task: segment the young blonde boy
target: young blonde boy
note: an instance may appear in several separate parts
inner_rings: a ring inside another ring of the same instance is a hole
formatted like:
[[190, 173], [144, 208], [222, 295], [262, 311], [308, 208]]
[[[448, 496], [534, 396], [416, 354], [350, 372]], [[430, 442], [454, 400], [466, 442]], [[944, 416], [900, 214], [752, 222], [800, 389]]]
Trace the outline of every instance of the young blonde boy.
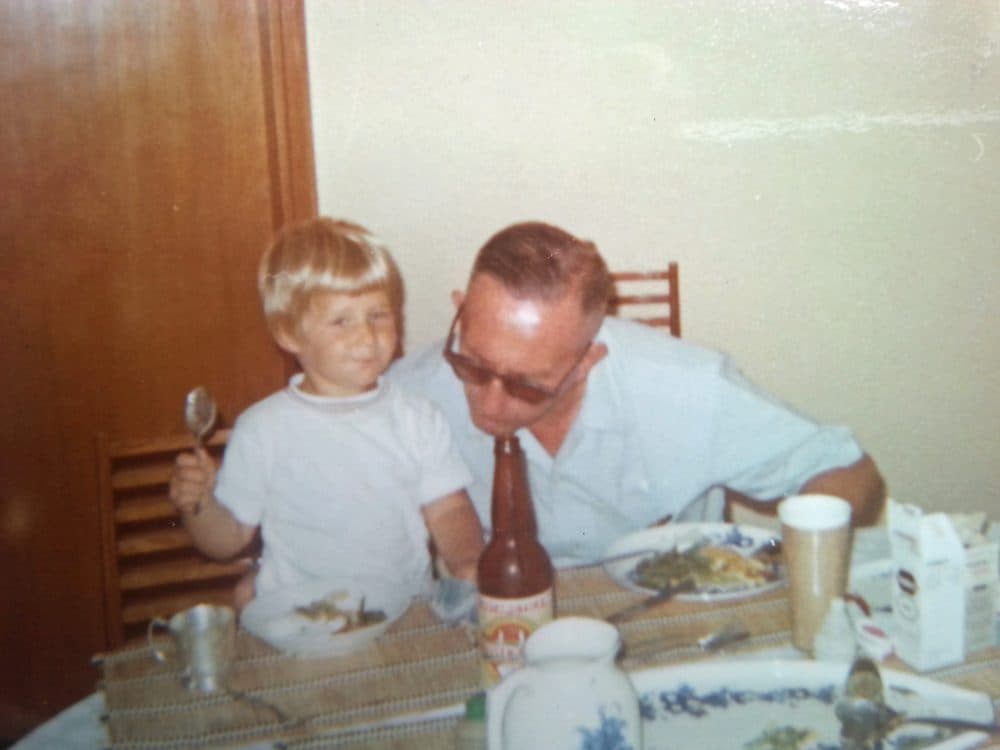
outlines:
[[364, 228], [345, 222], [320, 217], [282, 229], [261, 260], [258, 283], [267, 322], [278, 346], [295, 356], [303, 371], [291, 377], [288, 386], [246, 409], [236, 420], [219, 473], [205, 451], [178, 455], [169, 492], [198, 548], [208, 556], [222, 560], [243, 550], [260, 527], [263, 552], [255, 582], [247, 580], [237, 587], [238, 608], [258, 593], [320, 577], [387, 578], [422, 594], [430, 583], [429, 534], [452, 576], [473, 582], [483, 531], [465, 490], [472, 477], [456, 451], [446, 422], [431, 404], [380, 377], [398, 352], [402, 297], [402, 283], [392, 257]]

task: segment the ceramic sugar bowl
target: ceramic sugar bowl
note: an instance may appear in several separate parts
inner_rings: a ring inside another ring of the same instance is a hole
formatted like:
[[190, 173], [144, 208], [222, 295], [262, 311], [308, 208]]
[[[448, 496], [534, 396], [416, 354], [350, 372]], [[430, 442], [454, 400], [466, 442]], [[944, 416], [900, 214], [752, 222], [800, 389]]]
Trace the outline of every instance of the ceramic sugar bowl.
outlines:
[[554, 620], [535, 631], [525, 643], [526, 666], [504, 678], [487, 696], [487, 736], [488, 750], [641, 750], [641, 727], [637, 697], [629, 677], [614, 663], [621, 641], [617, 629], [605, 621], [581, 617], [567, 617]]

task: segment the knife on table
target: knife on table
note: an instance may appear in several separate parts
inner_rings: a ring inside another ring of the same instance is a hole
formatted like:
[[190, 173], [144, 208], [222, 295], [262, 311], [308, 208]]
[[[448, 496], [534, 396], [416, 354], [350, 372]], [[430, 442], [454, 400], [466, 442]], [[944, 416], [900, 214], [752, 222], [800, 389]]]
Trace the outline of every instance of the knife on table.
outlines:
[[669, 584], [660, 589], [656, 594], [650, 596], [636, 604], [626, 607], [611, 614], [605, 618], [609, 623], [617, 624], [668, 601], [678, 594], [693, 591], [695, 587], [695, 581], [691, 579], [686, 579], [675, 584]]
[[644, 556], [650, 556], [663, 553], [663, 549], [651, 548], [643, 548], [615, 554], [594, 560], [582, 562], [577, 562], [559, 566], [559, 570], [575, 570], [600, 566], [612, 563]]
[[691, 648], [696, 647], [707, 653], [714, 653], [730, 645], [747, 640], [751, 637], [750, 632], [741, 621], [731, 621], [708, 634], [697, 639], [683, 638], [670, 640], [661, 636], [627, 643], [625, 647], [625, 657], [634, 660], [658, 655], [677, 648]]

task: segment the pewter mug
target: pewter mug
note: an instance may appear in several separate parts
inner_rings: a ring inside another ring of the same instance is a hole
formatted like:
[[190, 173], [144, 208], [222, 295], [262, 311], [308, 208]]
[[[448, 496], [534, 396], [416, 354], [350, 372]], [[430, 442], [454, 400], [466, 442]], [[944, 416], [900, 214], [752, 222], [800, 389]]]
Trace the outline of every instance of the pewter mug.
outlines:
[[156, 660], [162, 662], [170, 661], [170, 656], [154, 643], [153, 636], [158, 628], [166, 629], [173, 639], [174, 647], [173, 659], [182, 673], [182, 680], [188, 690], [207, 693], [226, 689], [235, 654], [236, 631], [234, 610], [230, 607], [205, 604], [201, 604], [176, 614], [169, 619], [155, 618], [149, 623], [147, 630], [147, 640]]

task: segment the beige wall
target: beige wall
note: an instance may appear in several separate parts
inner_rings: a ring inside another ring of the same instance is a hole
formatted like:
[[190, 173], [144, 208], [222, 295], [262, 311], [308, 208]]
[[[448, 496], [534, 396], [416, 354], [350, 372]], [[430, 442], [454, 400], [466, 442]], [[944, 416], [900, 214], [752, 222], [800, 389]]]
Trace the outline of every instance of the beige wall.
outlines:
[[494, 230], [519, 219], [544, 218], [597, 241], [613, 267], [658, 265], [670, 257], [681, 262], [685, 338], [732, 352], [749, 376], [818, 418], [850, 424], [881, 465], [897, 498], [938, 507], [1000, 511], [1000, 424], [997, 268], [1000, 257], [1000, 2], [996, 0], [819, 0], [686, 2], [394, 0], [307, 0], [307, 26], [321, 211], [355, 219], [379, 232], [395, 251], [408, 282], [408, 348], [442, 335], [450, 317], [449, 290], [463, 285], [473, 252]]

